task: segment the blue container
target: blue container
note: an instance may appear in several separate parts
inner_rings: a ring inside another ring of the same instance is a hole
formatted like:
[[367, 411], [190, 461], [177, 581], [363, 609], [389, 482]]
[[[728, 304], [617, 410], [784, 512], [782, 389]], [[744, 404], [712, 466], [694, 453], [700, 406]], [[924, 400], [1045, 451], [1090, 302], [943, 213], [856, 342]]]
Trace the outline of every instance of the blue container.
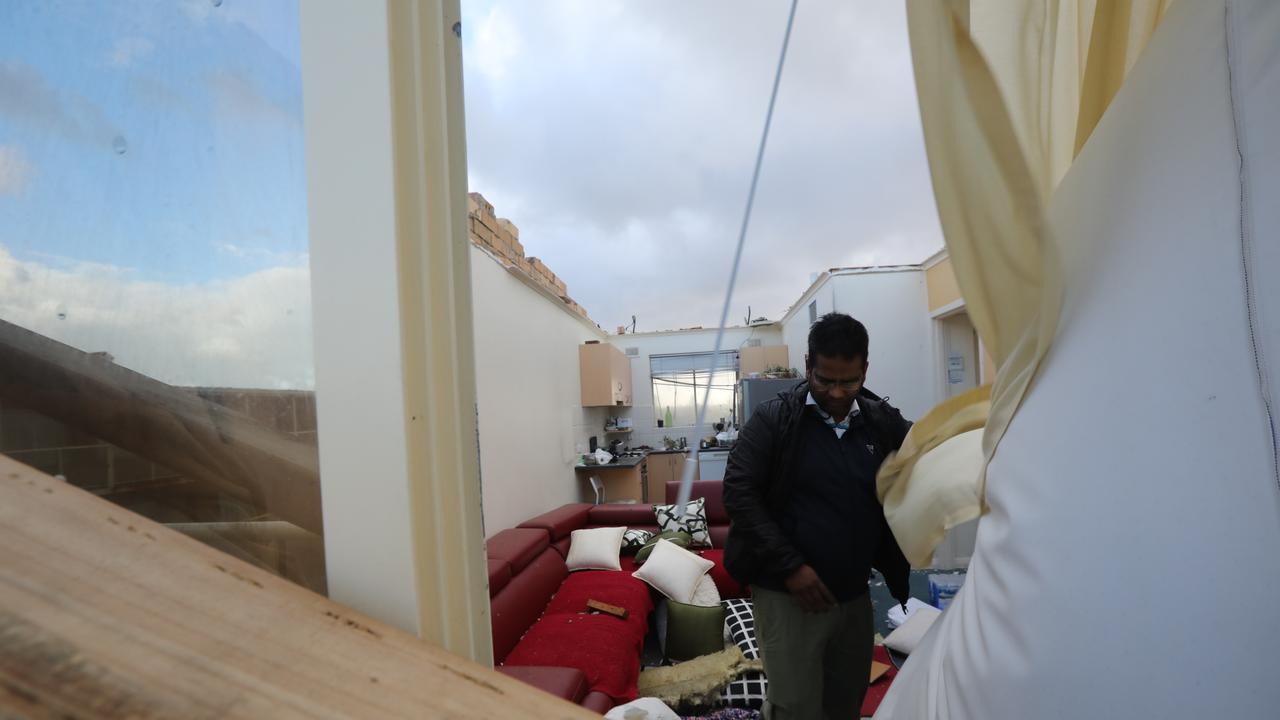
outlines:
[[930, 603], [941, 610], [945, 610], [950, 604], [962, 586], [965, 576], [962, 572], [953, 574], [932, 574], [928, 576], [929, 582]]

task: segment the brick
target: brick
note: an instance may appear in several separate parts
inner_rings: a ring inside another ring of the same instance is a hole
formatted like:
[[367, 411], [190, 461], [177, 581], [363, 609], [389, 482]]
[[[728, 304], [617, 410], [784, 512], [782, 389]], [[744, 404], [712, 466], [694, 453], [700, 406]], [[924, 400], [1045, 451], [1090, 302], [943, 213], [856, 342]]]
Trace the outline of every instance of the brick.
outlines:
[[475, 192], [468, 193], [469, 202], [474, 202], [478, 212], [482, 217], [492, 217], [494, 212], [492, 204], [487, 201], [481, 193]]
[[514, 239], [518, 239], [519, 235], [519, 228], [507, 218], [497, 218], [499, 229], [511, 236]]

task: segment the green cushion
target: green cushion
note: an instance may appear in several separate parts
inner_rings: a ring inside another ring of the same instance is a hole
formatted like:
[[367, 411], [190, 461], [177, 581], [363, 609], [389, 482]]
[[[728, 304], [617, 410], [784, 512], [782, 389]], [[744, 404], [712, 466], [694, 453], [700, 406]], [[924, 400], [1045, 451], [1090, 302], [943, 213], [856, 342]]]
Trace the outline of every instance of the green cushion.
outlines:
[[674, 601], [668, 601], [668, 617], [665, 649], [667, 658], [673, 661], [682, 661], [725, 650], [724, 633], [724, 607], [718, 603], [714, 606], [706, 607], [685, 604]]
[[636, 565], [641, 565], [646, 561], [659, 540], [665, 539], [682, 548], [688, 549], [692, 541], [691, 535], [687, 532], [683, 531], [668, 531], [655, 536], [648, 541], [637, 553], [634, 561]]

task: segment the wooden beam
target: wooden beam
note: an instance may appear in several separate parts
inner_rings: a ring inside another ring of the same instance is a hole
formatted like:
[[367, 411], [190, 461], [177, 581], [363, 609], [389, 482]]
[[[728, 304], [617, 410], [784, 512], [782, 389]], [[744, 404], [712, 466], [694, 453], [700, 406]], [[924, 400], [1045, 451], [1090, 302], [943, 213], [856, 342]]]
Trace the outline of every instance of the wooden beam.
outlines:
[[593, 718], [590, 712], [445, 651], [116, 506], [75, 487], [0, 456], [0, 717], [174, 718], [179, 717], [256, 718]]
[[103, 357], [88, 353], [0, 320], [0, 398], [46, 416], [254, 504], [273, 515], [317, 534], [322, 531], [318, 460], [315, 446], [304, 443], [228, 408], [200, 397], [194, 391], [175, 387], [120, 366]]

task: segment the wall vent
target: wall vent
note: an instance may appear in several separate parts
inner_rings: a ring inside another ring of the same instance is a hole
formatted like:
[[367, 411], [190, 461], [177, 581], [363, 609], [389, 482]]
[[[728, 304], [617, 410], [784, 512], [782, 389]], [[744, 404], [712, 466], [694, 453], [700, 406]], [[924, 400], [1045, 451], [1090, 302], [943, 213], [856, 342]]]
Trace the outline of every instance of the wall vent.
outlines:
[[626, 347], [625, 350], [625, 355], [629, 357], [638, 357], [640, 353], [638, 347]]

